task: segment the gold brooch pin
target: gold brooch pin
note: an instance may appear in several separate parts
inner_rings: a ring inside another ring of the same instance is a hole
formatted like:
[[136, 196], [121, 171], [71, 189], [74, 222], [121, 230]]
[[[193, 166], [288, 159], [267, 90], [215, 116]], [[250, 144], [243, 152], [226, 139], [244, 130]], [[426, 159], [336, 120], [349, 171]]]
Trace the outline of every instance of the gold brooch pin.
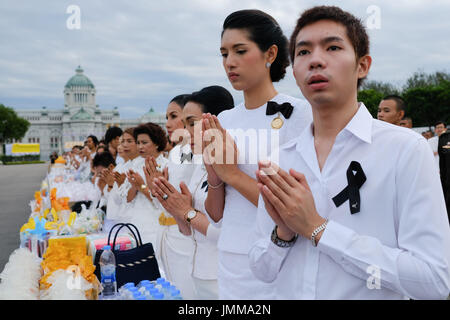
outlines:
[[275, 129], [279, 129], [283, 126], [284, 122], [280, 116], [280, 113], [278, 113], [276, 118], [273, 119], [271, 123], [272, 128]]

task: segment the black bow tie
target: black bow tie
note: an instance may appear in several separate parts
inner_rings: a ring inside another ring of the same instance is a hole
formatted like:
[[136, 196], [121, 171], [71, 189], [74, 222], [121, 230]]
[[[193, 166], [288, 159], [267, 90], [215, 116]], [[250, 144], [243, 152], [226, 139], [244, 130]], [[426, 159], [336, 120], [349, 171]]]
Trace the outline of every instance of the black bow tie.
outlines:
[[191, 152], [187, 154], [183, 153], [182, 152], [180, 160], [182, 164], [183, 163], [185, 159], [186, 160], [192, 161], [193, 156], [192, 152]]
[[332, 199], [337, 208], [344, 203], [348, 198], [349, 202], [350, 210], [351, 214], [358, 213], [360, 210], [361, 202], [359, 190], [366, 180], [366, 177], [360, 163], [352, 161], [346, 172], [348, 184], [341, 192]]
[[273, 101], [268, 101], [267, 104], [266, 115], [272, 115], [281, 112], [286, 119], [289, 119], [292, 113], [294, 108], [293, 107], [290, 103], [286, 102], [280, 105], [277, 103]]

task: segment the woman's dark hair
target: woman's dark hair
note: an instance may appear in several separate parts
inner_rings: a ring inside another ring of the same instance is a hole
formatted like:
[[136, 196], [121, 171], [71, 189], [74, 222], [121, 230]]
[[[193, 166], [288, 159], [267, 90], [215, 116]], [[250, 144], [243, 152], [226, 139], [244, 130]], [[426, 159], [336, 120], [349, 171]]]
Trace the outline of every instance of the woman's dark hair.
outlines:
[[87, 139], [91, 138], [95, 146], [98, 146], [99, 141], [98, 140], [96, 136], [92, 135], [91, 135], [87, 137]]
[[190, 95], [188, 94], [182, 94], [173, 98], [170, 102], [170, 103], [174, 102], [178, 105], [183, 109], [187, 101], [186, 102], [186, 98]]
[[93, 160], [93, 166], [94, 168], [100, 166], [105, 167], [103, 168], [108, 168], [110, 164], [116, 165], [114, 158], [111, 154], [111, 153], [107, 151], [103, 151], [105, 152], [97, 153], [95, 156]]
[[225, 20], [223, 26], [222, 37], [226, 29], [242, 29], [247, 31], [250, 40], [256, 43], [262, 52], [266, 52], [272, 45], [276, 45], [278, 48], [277, 56], [270, 68], [270, 74], [272, 82], [277, 82], [284, 78], [286, 71], [286, 69], [289, 65], [288, 41], [286, 37], [283, 33], [280, 26], [274, 18], [265, 12], [258, 10], [242, 10], [231, 13]]
[[115, 139], [116, 137], [120, 137], [123, 133], [122, 129], [114, 126], [109, 128], [108, 129], [105, 134], [105, 139], [104, 139], [107, 146], [113, 139]]
[[202, 107], [202, 113], [210, 113], [217, 116], [221, 111], [232, 109], [234, 106], [234, 101], [232, 96], [228, 90], [220, 86], [215, 85], [207, 87], [193, 93], [188, 97], [186, 102], [194, 102], [200, 104]]
[[146, 134], [150, 137], [151, 141], [157, 146], [158, 153], [164, 150], [166, 146], [167, 142], [166, 134], [165, 133], [163, 129], [158, 125], [154, 123], [150, 122], [148, 123], [142, 124], [134, 128], [134, 137], [136, 141], [139, 134]]

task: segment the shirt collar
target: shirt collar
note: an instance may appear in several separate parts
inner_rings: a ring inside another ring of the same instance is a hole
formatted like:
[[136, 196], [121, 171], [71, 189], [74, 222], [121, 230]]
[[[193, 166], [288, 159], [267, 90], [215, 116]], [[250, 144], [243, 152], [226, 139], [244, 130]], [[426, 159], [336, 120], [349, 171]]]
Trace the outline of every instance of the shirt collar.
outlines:
[[[373, 117], [369, 112], [364, 104], [360, 102], [357, 112], [343, 130], [347, 131], [366, 143], [371, 143], [372, 139], [372, 133]], [[296, 150], [301, 153], [306, 142], [308, 141], [313, 144], [314, 139], [313, 132], [313, 122], [311, 122], [310, 125], [305, 128], [298, 138], [291, 141], [284, 146], [289, 147], [293, 145], [297, 143]]]
[[372, 140], [372, 130], [373, 118], [365, 106], [361, 101], [357, 112], [346, 126], [344, 129], [348, 131], [361, 140], [365, 142], [370, 144]]

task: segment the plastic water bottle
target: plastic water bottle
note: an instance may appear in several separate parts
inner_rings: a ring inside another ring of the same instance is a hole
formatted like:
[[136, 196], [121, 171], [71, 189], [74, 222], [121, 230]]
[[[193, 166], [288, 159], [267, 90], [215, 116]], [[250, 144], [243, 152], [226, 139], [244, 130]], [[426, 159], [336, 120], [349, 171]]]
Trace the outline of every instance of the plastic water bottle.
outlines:
[[115, 258], [110, 246], [108, 245], [103, 247], [103, 251], [100, 257], [100, 262], [99, 260], [101, 275], [101, 283], [103, 288], [102, 295], [103, 298], [113, 298], [116, 294], [117, 289], [116, 274], [115, 272], [116, 268]]
[[135, 291], [133, 294], [133, 300], [146, 300], [145, 296], [142, 295], [139, 291]]
[[159, 292], [158, 292], [154, 294], [153, 297], [154, 300], [163, 300], [164, 298], [164, 297], [163, 293]]
[[129, 289], [134, 288], [134, 283], [130, 283], [132, 282], [128, 283], [127, 283], [120, 288], [119, 288], [118, 292], [119, 292], [120, 299], [125, 300], [129, 300], [131, 296], [131, 291], [130, 293]]
[[146, 285], [152, 283], [148, 280], [143, 280], [139, 282], [139, 284], [135, 287], [140, 288]]
[[181, 293], [180, 295], [180, 290], [179, 290], [175, 288], [171, 288], [170, 293], [170, 299], [173, 300], [182, 300]]
[[170, 282], [166, 282], [168, 281], [161, 283], [162, 288], [160, 289], [161, 293], [163, 293], [165, 299], [167, 300], [171, 298], [170, 288], [171, 286]]

